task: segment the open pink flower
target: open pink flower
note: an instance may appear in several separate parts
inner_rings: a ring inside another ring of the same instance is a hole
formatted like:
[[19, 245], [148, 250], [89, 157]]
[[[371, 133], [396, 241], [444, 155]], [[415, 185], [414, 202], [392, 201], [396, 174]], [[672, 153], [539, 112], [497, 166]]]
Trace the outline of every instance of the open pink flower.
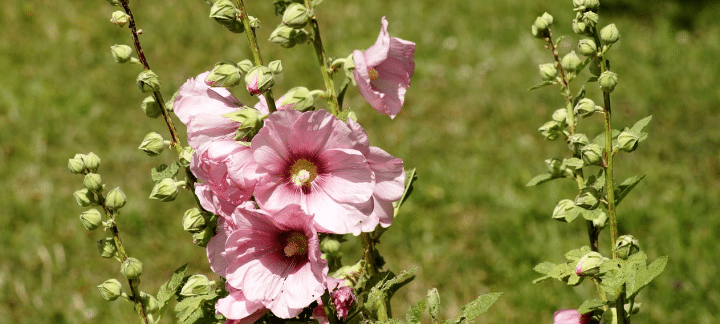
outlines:
[[251, 324], [270, 311], [261, 303], [248, 301], [241, 290], [236, 289], [226, 283], [226, 290], [228, 291], [229, 295], [217, 301], [215, 307], [216, 313], [222, 314], [226, 319], [226, 324]]
[[562, 309], [564, 310], [559, 310], [554, 313], [553, 320], [553, 324], [589, 324], [591, 317], [591, 313], [581, 314], [575, 309]]
[[390, 37], [387, 31], [388, 23], [384, 16], [381, 21], [381, 30], [376, 43], [365, 51], [355, 50], [352, 55], [355, 66], [353, 73], [360, 92], [374, 109], [393, 118], [399, 113], [404, 102], [404, 97], [407, 89], [410, 85], [410, 80], [415, 68], [414, 57], [415, 43], [394, 37]]
[[305, 213], [296, 205], [291, 205], [275, 212], [266, 212], [262, 210], [249, 208], [247, 205], [238, 207], [233, 214], [234, 228], [231, 228], [225, 242], [225, 250], [222, 254], [227, 265], [226, 272], [227, 284], [242, 291], [246, 301], [261, 303], [278, 317], [289, 318], [297, 316], [300, 312], [323, 294], [328, 270], [327, 262], [321, 258], [317, 233], [313, 225], [313, 217]]

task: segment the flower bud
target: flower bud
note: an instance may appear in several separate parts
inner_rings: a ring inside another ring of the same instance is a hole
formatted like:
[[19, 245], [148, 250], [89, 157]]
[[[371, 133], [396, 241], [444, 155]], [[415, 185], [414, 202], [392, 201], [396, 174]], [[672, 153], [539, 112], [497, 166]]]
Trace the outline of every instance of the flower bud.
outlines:
[[180, 295], [188, 297], [189, 296], [203, 295], [209, 293], [211, 288], [210, 282], [207, 277], [201, 274], [196, 274], [189, 277], [185, 284], [180, 291]]
[[348, 315], [350, 310], [356, 301], [356, 297], [354, 293], [352, 288], [348, 286], [343, 286], [336, 289], [332, 292], [332, 302], [335, 307], [337, 311], [337, 315], [338, 319], [345, 319]]
[[178, 194], [177, 183], [174, 179], [170, 178], [164, 178], [155, 184], [152, 190], [151, 194], [149, 198], [159, 200], [165, 202], [169, 202], [175, 200]]
[[557, 77], [558, 71], [556, 65], [553, 63], [546, 63], [544, 64], [540, 64], [539, 66], [539, 70], [543, 80], [546, 81], [552, 81]]
[[71, 173], [76, 174], [80, 174], [86, 170], [84, 162], [81, 154], [76, 154], [75, 157], [68, 160], [68, 169]]
[[550, 141], [557, 139], [562, 133], [562, 128], [558, 122], [554, 121], [548, 121], [542, 126], [537, 130], [543, 135], [546, 140], [552, 140]]
[[286, 8], [282, 18], [282, 23], [290, 27], [295, 28], [301, 28], [305, 26], [309, 21], [311, 17], [310, 13], [308, 9], [305, 5], [297, 3], [292, 3]]
[[558, 158], [553, 158], [549, 159], [546, 159], [545, 162], [548, 169], [548, 172], [554, 177], [560, 177], [564, 176], [565, 172], [564, 174], [563, 160]]
[[216, 64], [210, 73], [209, 73], [204, 81], [208, 86], [217, 87], [225, 87], [227, 88], [237, 86], [241, 81], [241, 77], [240, 72], [236, 65], [232, 63], [221, 62]]
[[272, 72], [267, 68], [263, 66], [254, 66], [245, 76], [245, 80], [248, 90], [251, 95], [256, 95], [265, 92], [271, 88], [275, 83]]
[[259, 132], [263, 125], [263, 117], [257, 109], [249, 107], [246, 107], [221, 116], [228, 118], [241, 124], [236, 132], [235, 140], [250, 139]]
[[595, 44], [594, 40], [590, 39], [583, 39], [579, 41], [578, 45], [578, 49], [581, 54], [585, 56], [593, 56], [596, 54], [597, 48], [596, 44]]
[[581, 257], [576, 266], [575, 271], [578, 276], [590, 276], [598, 274], [600, 269], [600, 265], [606, 261], [607, 259], [603, 257], [600, 253], [592, 251]]
[[159, 310], [158, 303], [157, 299], [155, 297], [144, 292], [140, 292], [140, 295], [141, 301], [147, 313], [152, 314], [156, 313]]
[[593, 220], [592, 221], [593, 225], [598, 231], [602, 229], [606, 226], [608, 218], [607, 214], [605, 212], [601, 212], [597, 218]]
[[97, 205], [97, 201], [94, 193], [90, 191], [86, 188], [84, 188], [74, 192], [73, 195], [76, 201], [76, 203], [82, 207], [86, 207], [92, 205]]
[[589, 210], [593, 210], [597, 208], [599, 204], [599, 196], [600, 194], [596, 188], [592, 187], [586, 187], [581, 189], [575, 201], [575, 205], [584, 209]]
[[571, 72], [577, 72], [576, 70], [582, 62], [582, 60], [576, 55], [575, 51], [571, 51], [571, 52], [565, 55], [561, 60], [561, 64], [564, 70]]
[[626, 131], [622, 131], [618, 136], [618, 145], [617, 143], [619, 149], [626, 152], [630, 152], [634, 151], [637, 147], [639, 142], [639, 136], [632, 132]]
[[184, 230], [190, 232], [197, 232], [203, 230], [206, 226], [206, 220], [204, 216], [198, 208], [191, 208], [186, 211], [183, 216], [182, 222]]
[[193, 233], [192, 237], [193, 239], [193, 243], [201, 247], [206, 247], [209, 241], [215, 234], [213, 228], [209, 226], [198, 232], [194, 233]]
[[579, 133], [575, 133], [577, 134], [573, 134], [568, 137], [568, 145], [569, 149], [573, 152], [579, 152], [585, 145], [589, 144], [589, 142], [588, 138], [585, 134]]
[[99, 157], [95, 153], [91, 152], [87, 154], [82, 156], [83, 161], [86, 169], [90, 172], [96, 172], [99, 167], [101, 161]]
[[246, 59], [239, 62], [238, 62], [236, 66], [241, 74], [246, 74], [255, 66], [250, 60]]
[[256, 29], [261, 27], [260, 20], [257, 18], [253, 16], [248, 16], [249, 24], [252, 27], [250, 28]]
[[296, 87], [289, 90], [279, 101], [279, 105], [278, 109], [292, 109], [297, 110], [303, 112], [307, 111], [313, 108], [314, 104], [314, 97], [310, 93], [308, 89], [304, 87]]
[[100, 285], [97, 286], [103, 298], [108, 301], [113, 301], [117, 299], [122, 293], [122, 285], [118, 280], [114, 279], [109, 279], [104, 282]]
[[585, 35], [590, 36], [592, 35], [588, 35], [588, 30], [587, 25], [583, 22], [576, 19], [574, 19], [572, 23], [572, 28], [575, 33], [581, 35]]
[[602, 160], [602, 153], [603, 155], [601, 148], [596, 143], [591, 143], [584, 146], [581, 150], [582, 159], [585, 165], [599, 165]]
[[338, 240], [331, 237], [327, 237], [321, 241], [320, 246], [321, 251], [325, 253], [330, 254], [339, 253], [341, 244]]
[[268, 68], [274, 75], [279, 74], [281, 73], [283, 69], [282, 64], [280, 60], [277, 60], [273, 61], [268, 64]]
[[601, 29], [599, 33], [600, 38], [603, 43], [608, 45], [613, 44], [619, 40], [620, 36], [619, 31], [615, 25], [616, 24], [610, 24]]
[[125, 63], [129, 61], [130, 61], [133, 52], [131, 47], [127, 45], [121, 44], [123, 45], [115, 45], [111, 46], [111, 53], [116, 63]]
[[573, 201], [568, 199], [563, 199], [557, 204], [553, 212], [552, 218], [557, 220], [566, 221], [570, 222], [567, 218], [572, 209], [576, 207]]
[[618, 257], [622, 259], [626, 259], [630, 256], [640, 251], [639, 241], [631, 235], [625, 235], [618, 237], [615, 247], [615, 251]]
[[538, 31], [539, 32], [546, 32], [550, 26], [552, 22], [552, 20], [548, 21], [547, 19], [542, 16], [538, 17], [537, 17], [533, 25]]
[[138, 148], [150, 156], [156, 156], [163, 152], [166, 146], [165, 142], [163, 138], [160, 134], [153, 132], [146, 134], [141, 144]]
[[209, 16], [217, 22], [225, 27], [229, 30], [234, 33], [242, 33], [244, 30], [244, 26], [239, 18], [241, 14], [240, 10], [236, 8], [232, 1], [228, 0], [218, 0], [212, 5]]
[[583, 117], [588, 117], [594, 114], [594, 112], [598, 110], [598, 108], [595, 104], [593, 100], [586, 98], [582, 98], [584, 99], [579, 100], [574, 109], [575, 114], [576, 114]]
[[139, 89], [144, 93], [159, 91], [160, 87], [160, 83], [157, 74], [150, 70], [143, 70], [138, 76], [136, 80], [136, 84]]
[[126, 260], [121, 263], [120, 273], [128, 279], [135, 279], [139, 278], [142, 273], [143, 267], [142, 262], [137, 259], [129, 256]]
[[93, 230], [97, 228], [101, 225], [102, 221], [102, 216], [100, 212], [96, 209], [91, 209], [84, 212], [80, 215], [80, 220], [83, 226], [88, 230]]
[[605, 71], [599, 76], [598, 81], [599, 84], [602, 91], [610, 93], [611, 92], [612, 92], [617, 84], [618, 79], [618, 75], [617, 74], [610, 71]]
[[179, 159], [178, 160], [182, 167], [187, 167], [189, 166], [192, 159], [192, 154], [193, 156], [194, 151], [191, 147], [187, 146], [182, 149], [182, 150], [179, 155]]
[[298, 44], [302, 44], [307, 42], [309, 38], [307, 31], [303, 29], [295, 29], [281, 24], [270, 34], [269, 41], [282, 47], [286, 48], [290, 48]]
[[95, 173], [89, 173], [85, 175], [83, 182], [83, 186], [87, 189], [92, 192], [97, 192], [101, 191], [102, 187], [102, 182], [101, 177], [99, 174]]
[[118, 186], [110, 191], [107, 195], [105, 203], [108, 208], [114, 210], [120, 209], [126, 204], [127, 200], [126, 196]]
[[588, 11], [583, 13], [581, 17], [581, 21], [586, 24], [587, 28], [587, 29], [591, 29], [595, 27], [599, 21], [599, 17], [597, 13], [590, 11]]
[[121, 11], [116, 11], [112, 13], [111, 17], [110, 22], [119, 27], [121, 27], [125, 26], [128, 22], [129, 18], [127, 14], [125, 12]]
[[162, 110], [160, 106], [155, 99], [154, 96], [148, 96], [142, 101], [141, 108], [145, 114], [147, 116], [151, 118], [156, 118], [162, 115]]
[[116, 6], [120, 6], [121, 4], [120, 0], [105, 0], [111, 5]]
[[97, 246], [101, 257], [106, 258], [111, 258], [117, 255], [117, 248], [114, 239], [110, 237], [107, 237], [103, 239], [98, 241], [97, 242]]
[[552, 119], [561, 125], [565, 125], [567, 122], [567, 109], [565, 108], [560, 108], [553, 112], [552, 117]]

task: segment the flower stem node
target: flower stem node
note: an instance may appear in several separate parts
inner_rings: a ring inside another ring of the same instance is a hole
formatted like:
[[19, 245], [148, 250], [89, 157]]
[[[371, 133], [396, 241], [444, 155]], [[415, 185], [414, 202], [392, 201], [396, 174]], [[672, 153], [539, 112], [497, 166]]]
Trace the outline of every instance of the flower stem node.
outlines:
[[308, 89], [304, 87], [296, 87], [289, 90], [279, 101], [279, 106], [285, 109], [292, 109], [303, 112], [310, 110], [314, 108], [314, 97]]
[[81, 154], [77, 154], [74, 156], [75, 157], [68, 160], [68, 170], [73, 174], [80, 174], [86, 171], [85, 164], [83, 160], [83, 155]]
[[640, 251], [639, 241], [631, 235], [625, 235], [618, 237], [615, 247], [615, 252], [618, 257], [622, 259], [626, 259], [630, 256]]
[[212, 87], [223, 87], [230, 88], [236, 86], [240, 84], [242, 80], [240, 72], [236, 64], [224, 62], [216, 63], [212, 70], [207, 76], [205, 80], [205, 84]]
[[638, 146], [639, 140], [639, 136], [635, 133], [628, 131], [622, 131], [618, 136], [618, 148], [623, 151], [627, 152], [631, 152], [635, 150]]
[[90, 191], [96, 193], [101, 191], [103, 186], [102, 183], [101, 177], [99, 174], [95, 173], [89, 173], [85, 175], [83, 182], [83, 186]]
[[87, 207], [93, 205], [97, 205], [98, 203], [94, 193], [87, 189], [88, 188], [84, 188], [74, 192], [73, 195], [76, 201], [76, 203], [82, 207]]
[[263, 126], [264, 117], [257, 109], [249, 107], [243, 107], [245, 108], [221, 115], [241, 124], [240, 125], [236, 132], [235, 137], [236, 140], [241, 140], [245, 139], [249, 140], [256, 135]]
[[129, 257], [121, 263], [120, 273], [128, 279], [135, 279], [139, 278], [142, 273], [143, 269], [143, 265], [141, 261], [133, 257]]
[[609, 71], [605, 71], [599, 76], [598, 80], [601, 90], [608, 93], [612, 92], [617, 84], [618, 80], [618, 76], [616, 73]]
[[252, 95], [255, 95], [263, 93], [267, 91], [274, 85], [275, 81], [272, 72], [267, 67], [261, 66], [254, 66], [245, 76], [245, 80], [247, 87], [248, 92]]
[[117, 248], [114, 239], [111, 237], [107, 237], [98, 241], [97, 242], [98, 249], [101, 257], [106, 258], [111, 258], [116, 256], [117, 254]]
[[110, 22], [119, 27], [123, 27], [124, 26], [128, 23], [129, 19], [129, 17], [125, 12], [121, 11], [116, 11], [112, 13], [111, 17]]
[[564, 70], [568, 71], [569, 72], [578, 72], [580, 71], [576, 71], [582, 62], [582, 61], [579, 57], [575, 52], [576, 51], [571, 51], [571, 52], [565, 55], [561, 60], [561, 64]]
[[101, 225], [102, 221], [102, 216], [100, 212], [96, 209], [91, 209], [84, 212], [80, 215], [80, 220], [83, 226], [88, 230], [93, 230], [97, 228]]
[[290, 48], [298, 44], [308, 43], [309, 37], [308, 32], [303, 29], [296, 29], [287, 26], [283, 24], [279, 24], [276, 28], [271, 34], [269, 38], [269, 41], [280, 46], [284, 48]]
[[574, 109], [574, 113], [584, 118], [591, 116], [597, 111], [603, 109], [597, 106], [596, 106], [593, 100], [586, 98], [582, 98], [584, 99], [579, 100]]
[[211, 289], [211, 285], [209, 279], [204, 275], [200, 274], [196, 274], [189, 277], [187, 281], [180, 291], [180, 295], [187, 297], [199, 295], [203, 295], [209, 293]]
[[201, 211], [197, 208], [191, 208], [186, 211], [183, 216], [182, 222], [184, 230], [190, 232], [198, 232], [202, 230], [206, 227], [206, 220], [204, 216]]
[[140, 297], [141, 301], [147, 312], [147, 313], [152, 314], [156, 313], [159, 310], [158, 303], [157, 299], [153, 296], [144, 292], [140, 292]]
[[162, 115], [162, 111], [160, 106], [155, 99], [154, 96], [148, 96], [143, 100], [141, 104], [141, 108], [147, 117], [154, 118], [156, 118]]
[[276, 61], [271, 61], [268, 65], [268, 69], [275, 75], [279, 74], [282, 72], [283, 68], [282, 64], [280, 60], [274, 60]]
[[292, 3], [286, 8], [282, 18], [282, 23], [289, 27], [296, 28], [301, 28], [305, 26], [311, 19], [312, 13], [305, 5], [298, 3]]
[[161, 135], [155, 132], [151, 132], [146, 135], [143, 140], [141, 144], [138, 148], [150, 156], [156, 156], [163, 152], [163, 151], [167, 145], [166, 145], [165, 141]]
[[609, 45], [613, 44], [619, 40], [620, 36], [619, 31], [615, 25], [616, 24], [610, 24], [601, 29], [599, 33], [600, 39], [605, 45]]
[[241, 13], [239, 9], [235, 7], [234, 3], [230, 0], [218, 0], [211, 6], [209, 17], [213, 19], [218, 23], [234, 33], [242, 33], [244, 30], [244, 25], [240, 19]]
[[144, 93], [154, 92], [159, 91], [160, 87], [159, 76], [150, 70], [143, 70], [138, 76], [136, 80], [136, 84], [139, 89]]
[[579, 41], [578, 45], [578, 49], [581, 54], [587, 57], [590, 57], [595, 55], [597, 51], [597, 45], [596, 45], [594, 40], [587, 38]]
[[151, 194], [149, 198], [158, 200], [166, 202], [174, 201], [178, 194], [178, 186], [182, 182], [177, 182], [171, 178], [164, 178], [155, 184], [152, 190]]
[[97, 286], [103, 298], [108, 301], [113, 301], [117, 299], [122, 293], [122, 285], [118, 280], [114, 279], [109, 279], [104, 282], [100, 285]]
[[544, 64], [540, 64], [539, 66], [539, 70], [543, 80], [546, 81], [554, 81], [558, 74], [557, 66], [553, 63], [546, 63]]
[[584, 209], [589, 210], [593, 210], [597, 208], [600, 202], [599, 199], [600, 193], [596, 188], [592, 187], [586, 187], [581, 189], [575, 201], [575, 205]]
[[111, 48], [111, 53], [115, 62], [120, 63], [125, 63], [129, 61], [130, 61], [133, 51], [131, 47], [127, 45], [122, 44], [120, 45], [112, 45]]
[[561, 125], [557, 122], [553, 120], [554, 121], [548, 121], [537, 130], [543, 135], [546, 140], [551, 140], [551, 141], [556, 139], [563, 133]]
[[127, 198], [123, 191], [118, 187], [116, 187], [110, 191], [107, 195], [105, 203], [108, 208], [112, 210], [117, 210], [123, 207], [127, 202]]
[[91, 152], [85, 155], [81, 155], [86, 169], [90, 172], [96, 172], [99, 167], [101, 161], [99, 157], [95, 153]]
[[599, 252], [591, 251], [579, 259], [575, 271], [578, 276], [592, 276], [598, 274], [600, 271], [600, 266], [609, 259], [603, 257]]

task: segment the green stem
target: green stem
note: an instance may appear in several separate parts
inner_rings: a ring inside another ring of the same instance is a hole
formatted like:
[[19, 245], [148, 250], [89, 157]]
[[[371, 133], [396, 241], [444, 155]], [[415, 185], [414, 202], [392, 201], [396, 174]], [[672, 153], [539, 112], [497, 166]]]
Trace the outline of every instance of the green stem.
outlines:
[[378, 273], [377, 265], [375, 262], [376, 251], [375, 250], [375, 240], [371, 237], [371, 233], [367, 233], [363, 232], [365, 233], [361, 233], [361, 241], [363, 248], [364, 254], [365, 268], [369, 276], [372, 276]]
[[[256, 66], [262, 66], [263, 62], [257, 42], [255, 30], [250, 24], [249, 16], [244, 5], [243, 0], [238, 0], [237, 2], [239, 11], [240, 10], [241, 14], [240, 15], [250, 47], [253, 56], [254, 62]], [[267, 103], [270, 113], [277, 111], [273, 94], [271, 89], [269, 89], [263, 93], [266, 99]]]
[[[319, 27], [316, 16], [313, 16], [310, 23], [312, 27], [312, 38], [314, 47], [318, 61], [319, 66], [326, 88], [326, 98], [332, 114], [337, 116], [341, 110], [336, 93], [333, 80], [329, 69], [327, 56], [324, 50], [321, 39]], [[309, 0], [305, 0], [306, 5], [308, 8], [312, 8]]]

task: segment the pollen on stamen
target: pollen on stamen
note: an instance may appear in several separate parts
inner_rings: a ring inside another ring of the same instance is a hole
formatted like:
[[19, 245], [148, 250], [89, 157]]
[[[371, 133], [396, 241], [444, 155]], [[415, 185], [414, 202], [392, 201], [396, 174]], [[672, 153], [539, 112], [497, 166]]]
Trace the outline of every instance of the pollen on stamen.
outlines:
[[288, 257], [306, 254], [308, 247], [307, 239], [303, 233], [295, 232], [289, 236], [287, 240], [287, 244], [284, 249], [284, 254]]
[[378, 78], [379, 76], [379, 75], [378, 71], [373, 68], [368, 68], [368, 73], [371, 80], [374, 80]]

